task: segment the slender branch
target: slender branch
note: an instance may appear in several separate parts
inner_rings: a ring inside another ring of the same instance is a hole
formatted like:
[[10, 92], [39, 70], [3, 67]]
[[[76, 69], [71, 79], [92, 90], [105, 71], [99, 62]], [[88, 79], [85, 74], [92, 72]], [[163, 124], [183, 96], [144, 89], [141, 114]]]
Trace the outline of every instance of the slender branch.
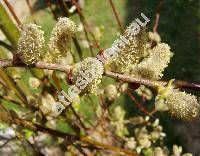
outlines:
[[4, 122], [10, 123], [11, 124], [15, 124], [22, 127], [29, 129], [36, 132], [38, 131], [52, 135], [58, 137], [65, 139], [76, 140], [76, 141], [80, 141], [83, 143], [85, 143], [93, 146], [96, 147], [106, 150], [113, 151], [113, 152], [122, 153], [131, 156], [138, 156], [137, 154], [131, 151], [124, 149], [108, 145], [101, 143], [97, 141], [93, 140], [88, 137], [84, 137], [73, 135], [66, 133], [65, 133], [58, 131], [45, 127], [42, 126], [38, 124], [30, 122], [31, 121], [24, 120], [15, 116], [14, 118], [11, 114], [9, 114], [0, 112], [0, 120]]
[[57, 15], [53, 9], [51, 3], [51, 1], [49, 0], [45, 0], [46, 5], [50, 8], [52, 15], [53, 13], [54, 19], [58, 20], [56, 19], [59, 17]]
[[[0, 68], [15, 67], [20, 67], [35, 68], [44, 69], [55, 70], [63, 72], [67, 74], [69, 74], [71, 70], [71, 66], [67, 65], [55, 64], [38, 61], [37, 63], [28, 66], [24, 64], [16, 64], [11, 60], [0, 60]], [[167, 81], [156, 81], [144, 78], [141, 78], [122, 74], [109, 71], [104, 72], [104, 76], [110, 77], [130, 83], [130, 82], [142, 85], [155, 89], [157, 89], [158, 86], [164, 86], [169, 82]], [[175, 88], [191, 89], [194, 90], [200, 91], [200, 84], [192, 83], [191, 83], [184, 81], [176, 80], [174, 83]]]
[[36, 23], [35, 14], [34, 16], [35, 12], [34, 9], [33, 9], [29, 0], [26, 0], [27, 5], [29, 9], [34, 22], [35, 23]]
[[123, 33], [122, 24], [121, 23], [118, 15], [115, 7], [113, 2], [111, 1], [113, 0], [109, 0], [111, 6], [116, 18], [117, 22], [119, 26], [119, 28], [121, 32], [122, 33]]
[[6, 5], [14, 18], [16, 22], [20, 29], [21, 27], [21, 30], [23, 26], [16, 14], [13, 8], [10, 3], [6, 0], [3, 0]]
[[94, 33], [89, 29], [89, 26], [83, 14], [79, 5], [76, 1], [77, 0], [71, 0], [72, 3], [76, 6], [77, 12], [79, 15], [80, 19], [83, 24], [85, 30], [89, 32], [90, 32], [91, 35], [95, 43], [96, 47], [100, 50], [101, 50], [100, 46], [98, 42], [95, 37]]
[[56, 64], [43, 62], [39, 61], [36, 63], [32, 65], [28, 65], [28, 66], [24, 64], [19, 63], [19, 64], [14, 63], [13, 60], [0, 60], [0, 66], [1, 68], [14, 67], [20, 67], [35, 68], [43, 69], [56, 70], [63, 72], [65, 72], [67, 75], [70, 71], [71, 67], [67, 65]]
[[114, 78], [120, 80], [127, 82], [130, 82], [138, 84], [147, 86], [151, 88], [155, 89], [159, 86], [162, 85], [160, 86], [164, 86], [168, 83], [164, 81], [156, 81], [144, 78], [135, 77], [127, 75], [125, 75], [118, 73], [107, 71], [105, 73], [106, 76]]
[[10, 51], [14, 51], [13, 47], [5, 42], [0, 40], [0, 46], [2, 46], [6, 48], [6, 49]]
[[140, 104], [132, 94], [128, 91], [127, 92], [127, 93], [132, 100], [133, 100], [136, 105], [144, 114], [152, 117], [152, 115], [141, 105], [143, 104]]

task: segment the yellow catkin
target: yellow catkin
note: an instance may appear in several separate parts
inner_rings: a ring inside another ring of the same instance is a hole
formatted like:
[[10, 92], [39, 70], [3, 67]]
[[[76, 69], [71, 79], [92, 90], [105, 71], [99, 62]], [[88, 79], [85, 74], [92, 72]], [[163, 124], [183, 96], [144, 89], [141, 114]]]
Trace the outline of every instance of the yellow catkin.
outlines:
[[196, 98], [194, 95], [188, 94], [184, 92], [173, 90], [167, 95], [165, 102], [169, 108], [169, 112], [174, 116], [178, 118], [186, 120], [190, 120], [198, 116], [199, 111], [199, 107], [200, 108]]
[[24, 27], [21, 33], [21, 35], [19, 39], [17, 52], [21, 58], [24, 63], [28, 65], [32, 64], [39, 60], [41, 55], [41, 51], [43, 47], [44, 43], [44, 39], [43, 35], [44, 33], [41, 29], [40, 31], [40, 26], [39, 26], [35, 24], [30, 23], [25, 26]]
[[132, 75], [140, 77], [147, 78], [155, 80], [157, 80], [161, 78], [163, 74], [164, 69], [167, 67], [169, 62], [170, 62], [170, 58], [171, 54], [170, 52], [170, 48], [167, 44], [161, 43], [159, 43], [154, 49], [153, 47], [152, 53], [150, 53], [149, 57], [145, 59], [133, 68], [132, 72]]
[[44, 61], [47, 62], [60, 62], [60, 58], [63, 57], [65, 57], [70, 50], [71, 42], [75, 32], [76, 28], [76, 27], [75, 23], [68, 18], [64, 17], [65, 18], [60, 18], [53, 29], [48, 46], [48, 51], [46, 54]]
[[89, 57], [78, 63], [73, 66], [73, 72], [72, 70], [73, 77], [72, 75], [73, 82], [79, 89], [84, 91], [88, 91], [92, 93], [97, 89], [97, 85], [101, 82], [102, 75], [104, 70], [102, 63], [95, 58], [94, 58]]
[[[120, 50], [114, 58], [109, 63], [112, 69], [116, 71], [123, 72], [127, 71], [128, 70], [135, 64], [137, 64], [143, 55], [146, 42], [147, 38], [147, 34], [146, 34], [145, 30], [142, 29], [138, 34], [130, 36], [128, 34], [128, 27], [124, 34], [124, 36], [128, 41], [129, 43], [124, 45], [123, 47], [118, 39], [115, 43], [119, 42], [117, 43], [118, 47]], [[113, 47], [114, 46], [110, 47], [113, 48]]]

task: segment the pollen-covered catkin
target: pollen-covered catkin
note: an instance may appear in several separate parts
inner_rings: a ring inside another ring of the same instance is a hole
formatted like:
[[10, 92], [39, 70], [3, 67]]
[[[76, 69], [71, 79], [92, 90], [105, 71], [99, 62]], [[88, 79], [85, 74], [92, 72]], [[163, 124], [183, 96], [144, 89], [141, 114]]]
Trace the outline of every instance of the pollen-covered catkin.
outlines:
[[102, 63], [98, 60], [95, 58], [89, 57], [78, 63], [73, 66], [72, 76], [73, 82], [79, 89], [84, 91], [88, 91], [92, 93], [96, 91], [97, 87], [97, 86], [101, 81], [101, 80], [104, 70]]
[[42, 49], [44, 45], [44, 38], [43, 36], [44, 32], [39, 28], [41, 27], [35, 24], [30, 23], [25, 26], [24, 27], [21, 33], [21, 35], [19, 39], [17, 52], [21, 58], [22, 62], [28, 65], [35, 63], [36, 61], [40, 60], [41, 52]]
[[166, 98], [165, 102], [169, 108], [169, 112], [174, 116], [178, 118], [186, 120], [190, 120], [198, 116], [199, 110], [200, 108], [196, 98], [194, 95], [188, 94], [184, 92], [173, 90], [172, 90]]
[[115, 41], [111, 48], [107, 50], [112, 50], [110, 49], [117, 51], [116, 55], [110, 61], [110, 65], [113, 70], [121, 72], [125, 72], [125, 71], [130, 69], [134, 64], [137, 64], [143, 55], [145, 46], [146, 45], [147, 35], [145, 31], [145, 30], [142, 29], [138, 34], [129, 36], [128, 29], [128, 27], [124, 34], [124, 37], [119, 39]]
[[159, 43], [156, 47], [153, 48], [152, 53], [150, 53], [149, 57], [145, 59], [142, 61], [132, 69], [132, 75], [140, 77], [147, 78], [155, 80], [157, 80], [161, 78], [163, 74], [164, 69], [167, 67], [169, 62], [170, 62], [170, 58], [171, 54], [170, 52], [170, 48], [167, 44], [163, 43]]
[[70, 50], [71, 42], [75, 32], [76, 28], [76, 27], [75, 23], [68, 18], [64, 17], [65, 18], [59, 18], [58, 21], [53, 29], [48, 46], [48, 51], [46, 54], [44, 61], [47, 62], [60, 62], [60, 58], [63, 57], [65, 57]]

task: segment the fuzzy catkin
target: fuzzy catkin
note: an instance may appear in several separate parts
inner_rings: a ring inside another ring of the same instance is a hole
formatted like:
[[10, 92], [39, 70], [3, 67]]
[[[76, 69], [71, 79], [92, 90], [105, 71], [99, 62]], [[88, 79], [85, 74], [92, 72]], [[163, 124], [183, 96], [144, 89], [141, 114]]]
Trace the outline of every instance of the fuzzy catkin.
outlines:
[[75, 23], [68, 18], [64, 17], [65, 18], [59, 18], [58, 21], [53, 29], [48, 46], [48, 51], [46, 54], [44, 61], [47, 62], [60, 62], [60, 58], [66, 56], [68, 52], [70, 52], [70, 45], [76, 29], [76, 27]]
[[184, 92], [178, 91], [173, 91], [169, 93], [169, 94], [166, 98], [165, 102], [169, 108], [169, 113], [170, 111], [171, 115], [181, 119], [188, 120], [190, 120], [197, 117], [199, 112], [199, 110], [200, 108], [196, 98], [194, 95], [188, 94]]
[[[110, 62], [110, 64], [111, 68], [115, 70], [115, 71], [124, 72], [128, 70], [135, 64], [137, 64], [143, 55], [147, 38], [147, 34], [146, 34], [145, 30], [142, 29], [138, 34], [129, 36], [128, 31], [129, 31], [128, 28], [127, 28], [124, 34], [125, 34], [124, 36], [127, 40], [128, 44], [122, 45], [120, 39], [116, 41], [115, 41], [114, 45], [118, 44], [118, 47], [120, 50], [117, 54]], [[113, 45], [111, 48], [115, 49]]]
[[21, 58], [22, 62], [28, 65], [33, 64], [39, 60], [40, 60], [41, 52], [42, 49], [44, 45], [44, 38], [43, 36], [44, 32], [39, 28], [41, 27], [35, 24], [30, 23], [25, 26], [24, 27], [21, 33], [21, 35], [19, 39], [17, 52]]
[[147, 78], [151, 79], [156, 80], [160, 79], [163, 75], [163, 72], [166, 67], [167, 67], [169, 62], [170, 62], [170, 55], [171, 57], [170, 48], [167, 44], [162, 43], [160, 43], [155, 47], [153, 48], [152, 53], [150, 53], [149, 57], [145, 59], [133, 68], [132, 73], [132, 75], [140, 77]]
[[[101, 80], [104, 70], [102, 63], [95, 58], [89, 57], [78, 63], [73, 66], [72, 76], [73, 82], [80, 90], [83, 90], [83, 92], [88, 91], [92, 93], [96, 91], [98, 85], [101, 81]], [[83, 87], [84, 85], [84, 89]], [[81, 85], [78, 85], [79, 84]]]

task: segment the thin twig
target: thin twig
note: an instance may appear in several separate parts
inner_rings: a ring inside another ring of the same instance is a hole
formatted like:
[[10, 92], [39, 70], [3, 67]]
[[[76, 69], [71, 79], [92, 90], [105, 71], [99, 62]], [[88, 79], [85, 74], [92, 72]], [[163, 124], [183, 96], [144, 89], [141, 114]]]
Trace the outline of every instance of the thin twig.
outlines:
[[10, 51], [14, 51], [13, 47], [5, 42], [0, 40], [0, 46], [2, 46], [6, 48], [6, 49]]
[[72, 105], [70, 104], [69, 106], [73, 113], [74, 114], [81, 125], [81, 126], [84, 130], [88, 130], [88, 129], [84, 124], [79, 116], [76, 112]]
[[85, 26], [86, 31], [89, 31], [95, 43], [96, 47], [100, 50], [101, 50], [100, 46], [98, 42], [95, 37], [94, 33], [89, 29], [89, 26], [82, 12], [80, 7], [76, 1], [77, 0], [71, 0], [74, 5], [76, 6], [77, 12], [79, 15], [81, 20], [82, 19], [83, 26]]
[[164, 4], [164, 0], [160, 0], [156, 9], [156, 16], [153, 28], [153, 32], [157, 32], [159, 21], [160, 17], [160, 13], [162, 8]]
[[26, 0], [27, 5], [29, 9], [34, 22], [35, 24], [36, 22], [34, 14], [34, 9], [33, 9], [29, 0]]
[[23, 27], [23, 26], [16, 14], [13, 8], [10, 3], [6, 0], [3, 0], [6, 5], [14, 18], [16, 22], [20, 29], [24, 28]]
[[110, 4], [115, 15], [115, 17], [119, 26], [119, 28], [121, 32], [122, 34], [123, 32], [122, 25], [120, 21], [119, 17], [114, 4], [112, 1], [113, 0], [109, 0]]
[[0, 120], [4, 122], [10, 123], [11, 124], [15, 124], [31, 130], [36, 132], [38, 131], [52, 135], [58, 137], [66, 139], [77, 140], [87, 144], [92, 145], [96, 147], [98, 147], [105, 150], [113, 151], [113, 152], [125, 154], [131, 156], [138, 156], [137, 154], [131, 151], [124, 149], [108, 145], [101, 143], [97, 141], [93, 140], [88, 137], [83, 137], [69, 134], [58, 131], [45, 127], [42, 126], [38, 124], [30, 122], [31, 121], [24, 120], [17, 117], [12, 117], [11, 114], [4, 113], [0, 112]]
[[127, 93], [129, 96], [134, 102], [137, 106], [144, 114], [152, 117], [152, 115], [141, 105], [131, 93], [127, 91]]
[[53, 9], [51, 3], [51, 1], [49, 0], [45, 0], [46, 4], [50, 9], [52, 14], [53, 14], [55, 20], [56, 19], [57, 21], [58, 16], [57, 15]]

